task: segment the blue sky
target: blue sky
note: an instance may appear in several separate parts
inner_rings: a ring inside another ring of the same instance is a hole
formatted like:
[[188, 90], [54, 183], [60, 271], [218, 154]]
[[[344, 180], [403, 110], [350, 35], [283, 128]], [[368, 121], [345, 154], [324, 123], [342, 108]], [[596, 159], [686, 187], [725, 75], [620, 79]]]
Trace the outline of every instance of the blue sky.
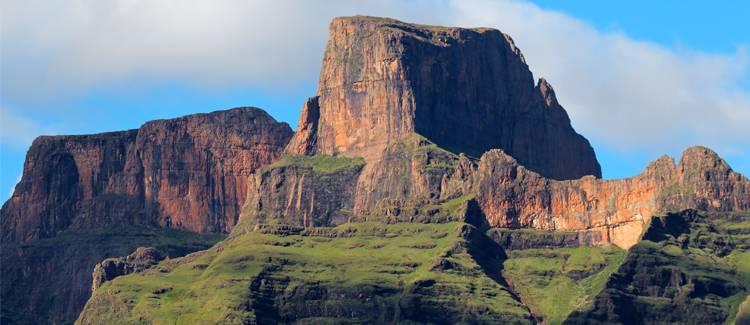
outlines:
[[22, 171], [25, 152], [33, 138], [42, 134], [79, 134], [135, 128], [149, 120], [240, 106], [263, 107], [277, 119], [295, 125], [303, 99], [315, 94], [317, 75], [325, 45], [327, 24], [333, 16], [359, 14], [388, 16], [414, 22], [446, 25], [495, 27], [512, 35], [526, 57], [535, 76], [549, 79], [572, 118], [574, 127], [593, 143], [606, 179], [633, 176], [663, 153], [678, 157], [687, 145], [700, 144], [715, 148], [736, 170], [750, 175], [750, 80], [748, 53], [750, 26], [742, 14], [750, 11], [750, 2], [740, 1], [449, 1], [330, 1], [321, 3], [286, 1], [228, 1], [206, 2], [128, 1], [101, 2], [81, 0], [77, 1], [0, 1], [0, 200], [6, 200]]

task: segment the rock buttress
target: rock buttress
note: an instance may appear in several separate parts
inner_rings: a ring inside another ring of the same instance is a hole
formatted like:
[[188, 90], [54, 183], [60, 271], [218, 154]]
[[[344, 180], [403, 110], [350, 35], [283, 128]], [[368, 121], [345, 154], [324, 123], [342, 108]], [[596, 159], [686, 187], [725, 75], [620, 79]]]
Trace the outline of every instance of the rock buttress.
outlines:
[[13, 195], [4, 205], [0, 214], [3, 242], [21, 242], [54, 236], [57, 232], [67, 229], [93, 228], [114, 224], [134, 224], [183, 229], [198, 232], [228, 233], [236, 222], [245, 199], [248, 176], [256, 169], [277, 159], [293, 134], [287, 123], [279, 123], [262, 110], [254, 108], [239, 108], [146, 123], [140, 129], [91, 135], [40, 137], [34, 141], [27, 155], [23, 176]]
[[298, 154], [316, 153], [330, 155], [361, 156], [370, 161], [376, 161], [388, 146], [416, 133], [420, 134], [444, 148], [477, 156], [492, 148], [502, 149], [528, 168], [552, 179], [572, 179], [587, 175], [601, 176], [600, 166], [588, 141], [573, 130], [566, 112], [558, 103], [550, 85], [541, 78], [535, 87], [533, 77], [522, 55], [509, 36], [493, 29], [482, 28], [472, 29], [438, 27], [409, 24], [390, 19], [357, 16], [337, 18], [331, 23], [329, 40], [324, 58], [315, 108], [320, 118], [302, 122], [288, 152]]

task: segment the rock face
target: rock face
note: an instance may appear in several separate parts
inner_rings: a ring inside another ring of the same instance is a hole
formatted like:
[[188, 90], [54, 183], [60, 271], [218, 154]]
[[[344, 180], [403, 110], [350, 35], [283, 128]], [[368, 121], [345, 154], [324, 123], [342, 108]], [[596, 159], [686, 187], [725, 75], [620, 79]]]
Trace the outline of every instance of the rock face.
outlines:
[[0, 214], [3, 242], [21, 242], [50, 237], [63, 230], [90, 228], [111, 224], [135, 224], [183, 229], [198, 232], [228, 232], [235, 224], [245, 199], [247, 178], [256, 168], [269, 163], [279, 156], [293, 134], [287, 123], [279, 123], [262, 110], [254, 108], [238, 108], [230, 110], [146, 123], [141, 129], [92, 135], [41, 137], [35, 140], [27, 155], [23, 176], [12, 197], [4, 205]]
[[93, 272], [92, 292], [99, 288], [105, 282], [110, 281], [119, 276], [141, 272], [157, 264], [166, 257], [164, 253], [152, 247], [138, 247], [136, 251], [129, 255], [124, 257], [109, 258], [96, 265]]
[[566, 112], [558, 103], [550, 85], [541, 78], [536, 85], [520, 51], [509, 36], [493, 29], [469, 29], [414, 25], [390, 19], [357, 16], [334, 19], [330, 27], [330, 35], [320, 76], [318, 94], [304, 106], [298, 132], [287, 151], [294, 154], [320, 154], [364, 157], [368, 162], [378, 160], [388, 146], [418, 133], [444, 148], [477, 156], [488, 149], [501, 148], [530, 169], [553, 179], [572, 179], [587, 175], [601, 176], [600, 167], [587, 140], [573, 130]]
[[511, 157], [498, 150], [492, 150], [484, 155], [478, 165], [474, 180], [477, 199], [491, 227], [526, 228], [587, 232], [591, 242], [597, 244], [613, 243], [623, 248], [628, 248], [637, 242], [645, 224], [655, 214], [669, 210], [693, 208], [711, 211], [728, 211], [750, 209], [750, 180], [734, 171], [711, 150], [703, 147], [691, 147], [684, 152], [680, 163], [676, 166], [671, 158], [663, 157], [649, 165], [642, 174], [627, 179], [615, 180], [603, 180], [587, 177], [578, 180], [560, 181], [546, 179], [520, 165]]
[[[415, 136], [388, 147], [379, 161], [366, 163], [363, 168], [332, 173], [323, 179], [337, 179], [336, 183], [341, 190], [337, 196], [329, 193], [338, 191], [332, 186], [325, 186], [328, 198], [337, 198], [327, 204], [320, 193], [315, 204], [327, 209], [302, 208], [308, 212], [305, 218], [286, 218], [289, 205], [297, 198], [308, 200], [315, 190], [301, 188], [298, 170], [271, 166], [262, 174], [257, 175], [250, 187], [249, 205], [241, 218], [250, 223], [280, 223], [298, 226], [332, 226], [353, 220], [381, 220], [405, 222], [441, 222], [463, 217], [474, 219], [477, 226], [496, 228], [525, 228], [577, 232], [579, 242], [596, 245], [614, 244], [627, 249], [637, 242], [645, 226], [652, 216], [659, 213], [690, 208], [706, 211], [736, 211], [750, 209], [750, 180], [734, 171], [709, 148], [693, 147], [686, 149], [678, 165], [673, 159], [665, 156], [649, 164], [643, 173], [627, 179], [604, 180], [589, 176], [580, 179], [560, 181], [547, 178], [527, 169], [501, 150], [494, 149], [487, 152], [477, 161], [445, 151], [421, 137]], [[455, 213], [454, 205], [463, 203], [468, 200], [478, 207], [473, 214]], [[296, 157], [296, 159], [347, 159], [342, 157], [318, 156]], [[350, 190], [355, 183], [357, 188], [352, 199]], [[309, 185], [317, 178], [308, 178]], [[350, 216], [333, 218], [329, 215]]]
[[600, 180], [598, 163], [588, 142], [573, 130], [566, 112], [557, 102], [553, 88], [542, 78], [535, 87], [527, 65], [510, 37], [493, 29], [468, 29], [413, 25], [393, 20], [369, 17], [347, 17], [334, 19], [320, 77], [318, 95], [305, 102], [297, 133], [286, 149], [287, 154], [299, 157], [364, 157], [366, 164], [354, 173], [339, 176], [338, 184], [356, 184], [353, 200], [348, 191], [340, 194], [347, 199], [329, 206], [319, 200], [315, 204], [340, 209], [319, 214], [319, 210], [310, 208], [305, 219], [286, 217], [292, 192], [298, 191], [297, 197], [309, 197], [313, 191], [301, 191], [297, 169], [279, 169], [256, 176], [250, 189], [246, 218], [258, 223], [278, 222], [300, 226], [341, 224], [346, 214], [357, 219], [434, 222], [445, 204], [471, 196], [481, 215], [471, 217], [492, 228], [529, 228], [578, 232], [582, 242], [593, 244], [615, 244], [626, 249], [635, 244], [649, 218], [659, 212], [690, 208], [714, 211], [748, 209], [750, 205], [750, 186], [747, 178], [735, 172], [709, 148], [695, 147], [686, 150], [678, 166], [671, 158], [664, 157], [650, 164], [642, 174], [623, 180]]
[[190, 235], [173, 229], [189, 230], [193, 232], [228, 233], [236, 223], [246, 194], [249, 175], [258, 168], [278, 158], [293, 134], [287, 123], [279, 123], [262, 110], [255, 108], [237, 108], [229, 110], [150, 122], [136, 130], [79, 136], [44, 136], [35, 140], [27, 155], [23, 176], [13, 195], [0, 209], [3, 319], [0, 323], [38, 324], [72, 322], [77, 316], [91, 292], [91, 269], [105, 258], [126, 255], [139, 246], [155, 246], [174, 257], [208, 247], [220, 239], [196, 240]]

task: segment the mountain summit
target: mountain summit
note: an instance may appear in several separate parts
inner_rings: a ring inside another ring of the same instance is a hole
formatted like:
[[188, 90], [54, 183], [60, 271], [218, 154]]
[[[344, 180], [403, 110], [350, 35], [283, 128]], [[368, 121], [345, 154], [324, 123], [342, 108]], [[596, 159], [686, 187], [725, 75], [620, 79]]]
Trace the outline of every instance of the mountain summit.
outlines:
[[552, 179], [573, 179], [588, 175], [601, 176], [601, 171], [593, 150], [587, 140], [573, 130], [566, 112], [558, 103], [550, 85], [542, 78], [536, 84], [523, 56], [509, 35], [487, 28], [466, 29], [410, 24], [387, 18], [355, 16], [335, 18], [331, 23], [329, 39], [321, 70], [317, 97], [308, 101], [301, 115], [298, 131], [288, 149], [288, 153], [362, 156], [368, 161], [378, 159], [388, 146], [417, 133], [440, 146], [456, 153], [463, 152], [477, 157], [489, 149], [502, 149], [528, 168]]
[[750, 317], [750, 182], [707, 147], [685, 149], [679, 162], [665, 155], [648, 165], [641, 174], [625, 179], [601, 180], [600, 167], [587, 140], [575, 132], [551, 85], [543, 78], [535, 82], [521, 52], [508, 35], [488, 28], [467, 29], [410, 24], [387, 18], [357, 16], [333, 19], [317, 92], [303, 104], [297, 133], [258, 108], [242, 108], [150, 122], [135, 130], [94, 135], [39, 137], [29, 149], [21, 182], [1, 211], [2, 324], [76, 323], [81, 324], [419, 324], [704, 323], [729, 323]]

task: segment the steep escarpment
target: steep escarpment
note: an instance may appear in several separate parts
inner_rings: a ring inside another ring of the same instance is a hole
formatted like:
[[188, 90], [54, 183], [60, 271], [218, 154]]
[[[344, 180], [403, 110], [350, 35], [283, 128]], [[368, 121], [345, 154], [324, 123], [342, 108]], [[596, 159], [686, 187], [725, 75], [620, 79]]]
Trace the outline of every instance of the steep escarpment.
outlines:
[[2, 323], [32, 324], [73, 322], [91, 293], [92, 269], [105, 258], [127, 255], [139, 246], [154, 246], [175, 257], [211, 246], [224, 236], [209, 236], [207, 240], [194, 232], [222, 234], [229, 232], [236, 223], [247, 192], [248, 176], [255, 170], [279, 157], [293, 132], [287, 124], [277, 122], [262, 110], [254, 108], [239, 108], [230, 110], [150, 122], [136, 130], [77, 136], [44, 136], [35, 140], [27, 155], [23, 176], [13, 195], [0, 210], [0, 229], [2, 236]]
[[262, 110], [254, 108], [240, 108], [231, 110], [188, 116], [176, 119], [148, 122], [138, 130], [79, 136], [44, 136], [35, 140], [27, 155], [23, 176], [12, 196], [3, 206], [0, 216], [3, 242], [21, 242], [50, 237], [63, 230], [92, 228], [115, 224], [133, 224], [182, 229], [198, 232], [228, 232], [236, 222], [245, 199], [247, 178], [255, 169], [272, 161], [279, 156], [293, 133], [287, 124], [277, 122]]
[[480, 28], [476, 29], [450, 28], [409, 24], [390, 19], [357, 16], [334, 19], [330, 27], [330, 35], [321, 71], [317, 96], [305, 105], [297, 134], [288, 149], [288, 153], [362, 156], [369, 162], [378, 160], [388, 146], [418, 133], [444, 148], [477, 156], [491, 148], [503, 149], [529, 168], [553, 179], [570, 179], [588, 175], [601, 176], [600, 168], [589, 142], [574, 131], [565, 110], [559, 105], [549, 84], [542, 79], [536, 85], [522, 55], [509, 36], [493, 29]]
[[[500, 151], [491, 151], [484, 155], [478, 164], [474, 188], [477, 194], [477, 199], [491, 227], [528, 228], [585, 232], [589, 242], [602, 244], [611, 243], [627, 249], [637, 242], [645, 225], [653, 215], [670, 210], [692, 208], [713, 211], [736, 211], [750, 209], [750, 180], [734, 171], [711, 150], [703, 147], [691, 147], [684, 152], [678, 166], [670, 157], [663, 157], [649, 164], [642, 174], [627, 179], [613, 180], [601, 180], [589, 177], [568, 181], [558, 181], [546, 179], [520, 165], [511, 157]], [[692, 173], [684, 171], [693, 169], [695, 165], [705, 166]]]
[[[591, 245], [613, 244], [627, 249], [638, 241], [645, 226], [653, 215], [665, 212], [691, 208], [708, 211], [736, 211], [750, 209], [750, 180], [732, 170], [715, 152], [703, 147], [694, 147], [686, 149], [677, 165], [671, 157], [663, 157], [649, 164], [641, 174], [626, 179], [604, 180], [591, 177], [561, 181], [546, 178], [528, 169], [501, 150], [489, 150], [478, 161], [446, 151], [418, 134], [387, 146], [379, 161], [367, 163], [356, 171], [339, 177], [337, 184], [347, 184], [346, 188], [336, 206], [341, 217], [338, 222], [329, 223], [326, 214], [309, 214], [316, 221], [305, 224], [336, 225], [344, 221], [363, 220], [384, 220], [404, 222], [438, 222], [442, 220], [468, 221], [467, 216], [490, 228], [534, 229], [576, 232], [577, 241]], [[249, 202], [295, 202], [287, 195], [277, 196], [276, 191], [287, 193], [300, 190], [295, 183], [279, 183], [263, 175], [274, 175], [273, 179], [295, 179], [296, 172], [272, 166], [262, 175], [256, 175], [256, 184], [267, 184], [263, 186], [250, 185], [253, 193], [248, 194]], [[286, 214], [287, 208], [277, 205], [256, 204], [245, 211], [260, 215]], [[272, 218], [259, 221], [243, 215], [243, 219], [255, 224], [268, 222], [304, 226], [301, 218]], [[338, 160], [351, 158], [318, 155], [300, 156], [296, 159]], [[474, 214], [455, 213], [455, 206], [470, 204], [476, 209]], [[307, 198], [312, 192], [301, 191], [298, 196]]]
[[[469, 29], [414, 25], [375, 17], [338, 18], [332, 24], [317, 95], [303, 103], [298, 130], [278, 160], [256, 170], [248, 178], [246, 200], [230, 236], [213, 248], [180, 258], [162, 261], [150, 268], [117, 277], [97, 288], [78, 319], [78, 323], [560, 323], [566, 321], [644, 321], [684, 322], [686, 314], [712, 324], [729, 320], [747, 294], [746, 261], [747, 220], [736, 211], [750, 209], [750, 180], [734, 171], [710, 148], [688, 147], [678, 163], [668, 156], [646, 166], [643, 173], [627, 179], [598, 179], [599, 167], [587, 141], [574, 132], [566, 114], [546, 80], [535, 84], [522, 56], [508, 36], [491, 29]], [[675, 222], [668, 211], [695, 208], [701, 212], [686, 212], [686, 222]], [[708, 222], [690, 214], [708, 213], [717, 217]], [[671, 314], [666, 306], [677, 305], [684, 315]], [[664, 261], [666, 255], [679, 256], [672, 265]], [[108, 264], [129, 268], [120, 258]], [[159, 225], [171, 225], [171, 221], [157, 218]]]
[[[689, 148], [677, 166], [668, 156], [649, 164], [642, 175], [620, 180], [598, 180], [599, 167], [587, 141], [574, 132], [549, 83], [542, 79], [534, 87], [532, 77], [519, 51], [508, 36], [492, 29], [468, 29], [415, 25], [392, 20], [369, 17], [334, 18], [321, 74], [318, 94], [304, 103], [298, 131], [286, 149], [287, 155], [305, 157], [363, 157], [366, 164], [355, 174], [346, 177], [357, 180], [354, 197], [338, 204], [339, 215], [350, 214], [370, 220], [385, 217], [389, 220], [425, 221], [424, 207], [442, 205], [459, 197], [472, 195], [489, 227], [530, 228], [549, 230], [578, 231], [591, 244], [615, 244], [626, 249], [634, 244], [651, 216], [659, 212], [689, 208], [723, 211], [749, 208], [748, 181], [707, 148]], [[274, 193], [256, 186], [266, 183], [261, 175], [254, 183], [253, 193]], [[278, 170], [274, 177], [294, 171]], [[271, 199], [266, 196], [265, 200], [282, 202], [286, 198]], [[284, 218], [281, 223], [301, 224]]]

